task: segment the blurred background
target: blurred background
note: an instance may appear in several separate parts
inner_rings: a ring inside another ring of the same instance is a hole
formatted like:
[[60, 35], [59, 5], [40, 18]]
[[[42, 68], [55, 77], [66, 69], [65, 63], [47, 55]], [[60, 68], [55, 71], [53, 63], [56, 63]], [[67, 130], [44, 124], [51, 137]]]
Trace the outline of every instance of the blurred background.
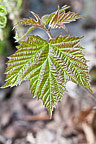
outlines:
[[[64, 5], [69, 5], [72, 7], [68, 10], [78, 13], [84, 17], [84, 18], [76, 21], [67, 25], [68, 30], [70, 35], [79, 36], [85, 36], [81, 42], [82, 46], [85, 48], [84, 51], [85, 56], [88, 61], [89, 71], [91, 80], [90, 82], [93, 92], [93, 94], [90, 93], [82, 87], [78, 86], [71, 82], [68, 82], [66, 86], [68, 92], [65, 92], [63, 99], [63, 101], [59, 103], [53, 113], [52, 119], [49, 119], [48, 113], [46, 109], [42, 106], [42, 101], [38, 101], [37, 98], [33, 99], [31, 94], [29, 90], [29, 81], [24, 82], [19, 86], [11, 88], [0, 89], [0, 144], [96, 144], [96, 83], [96, 0], [2, 0], [7, 9], [8, 13], [7, 17], [8, 21], [7, 20], [7, 25], [4, 29], [0, 29], [0, 42], [0, 87], [5, 83], [5, 77], [4, 73], [6, 68], [7, 57], [14, 53], [16, 51], [16, 47], [19, 43], [16, 43], [14, 38], [15, 36], [15, 30], [12, 30], [14, 25], [21, 19], [26, 17], [27, 18], [33, 16], [29, 11], [33, 11], [40, 15], [40, 17], [45, 14], [49, 14], [57, 9], [58, 5], [61, 7]], [[38, 35], [44, 39], [48, 40], [47, 34], [43, 30], [37, 29], [33, 31], [32, 30], [31, 34]], [[17, 33], [18, 31], [19, 36], [23, 35], [25, 31], [27, 31], [28, 27], [18, 26]], [[52, 30], [52, 34], [55, 38], [61, 31], [63, 35], [67, 35], [65, 31], [61, 29], [55, 29], [57, 30]]]

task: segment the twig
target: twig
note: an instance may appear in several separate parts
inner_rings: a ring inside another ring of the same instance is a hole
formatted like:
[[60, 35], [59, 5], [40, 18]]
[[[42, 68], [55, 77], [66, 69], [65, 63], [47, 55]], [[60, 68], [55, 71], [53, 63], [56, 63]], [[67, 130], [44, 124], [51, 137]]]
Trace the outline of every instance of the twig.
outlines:
[[95, 136], [93, 132], [92, 127], [88, 124], [84, 122], [83, 124], [82, 122], [82, 127], [86, 137], [86, 139], [88, 143], [89, 144], [96, 144], [95, 141], [96, 143], [95, 138]]
[[33, 121], [42, 120], [43, 121], [50, 120], [50, 117], [47, 115], [43, 116], [35, 115], [31, 116], [30, 114], [29, 116], [25, 116], [24, 119], [26, 121]]

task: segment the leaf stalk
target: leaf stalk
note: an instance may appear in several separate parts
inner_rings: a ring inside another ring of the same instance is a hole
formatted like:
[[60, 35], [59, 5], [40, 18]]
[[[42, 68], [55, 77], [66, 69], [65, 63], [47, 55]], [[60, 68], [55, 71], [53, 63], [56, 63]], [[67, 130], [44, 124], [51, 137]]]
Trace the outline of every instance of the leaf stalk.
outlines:
[[51, 35], [50, 29], [47, 29], [46, 32], [48, 34], [49, 38], [49, 40], [53, 38], [52, 33]]

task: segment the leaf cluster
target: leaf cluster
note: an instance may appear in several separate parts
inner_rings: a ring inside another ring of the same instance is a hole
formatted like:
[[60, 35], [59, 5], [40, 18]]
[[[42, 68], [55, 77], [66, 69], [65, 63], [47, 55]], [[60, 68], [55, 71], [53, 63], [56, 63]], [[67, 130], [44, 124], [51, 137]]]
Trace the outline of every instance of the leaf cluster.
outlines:
[[[43, 29], [44, 30], [48, 32], [49, 32], [50, 29], [63, 28], [65, 30], [67, 30], [65, 24], [68, 23], [73, 22], [71, 21], [76, 21], [76, 19], [79, 19], [83, 17], [81, 16], [80, 15], [73, 12], [70, 12], [70, 11], [66, 13], [66, 10], [71, 7], [66, 5], [64, 6], [60, 9], [59, 5], [58, 8], [58, 10], [50, 14], [45, 15], [40, 18], [41, 17], [37, 16], [39, 15], [31, 11], [32, 15], [33, 13], [34, 18], [30, 17], [29, 19], [27, 18], [22, 19], [22, 20], [15, 25], [14, 28], [18, 25], [24, 25], [29, 26], [29, 28], [27, 32], [20, 38], [17, 39], [17, 41], [19, 41], [25, 37], [28, 33], [37, 28]], [[51, 39], [50, 35], [49, 36]]]
[[[33, 97], [37, 96], [39, 98], [37, 99], [42, 99], [43, 103], [48, 110], [51, 117], [53, 109], [55, 108], [58, 101], [62, 100], [62, 98], [66, 89], [66, 82], [70, 80], [74, 82], [78, 85], [80, 85], [87, 88], [91, 91], [89, 80], [88, 67], [86, 63], [86, 58], [85, 60], [84, 55], [82, 52], [83, 48], [80, 44], [80, 39], [81, 41], [82, 37], [70, 37], [70, 35], [64, 36], [60, 35], [55, 38], [52, 38], [50, 31], [50, 29], [61, 28], [66, 29], [65, 24], [76, 20], [77, 19], [81, 18], [81, 16], [73, 12], [67, 12], [66, 14], [66, 10], [70, 7], [65, 5], [65, 6], [60, 9], [59, 6], [57, 11], [52, 13], [48, 15], [46, 15], [41, 18], [36, 14], [32, 12], [35, 18], [28, 18], [30, 19], [25, 18], [19, 22], [15, 26], [15, 28], [18, 24], [20, 25], [21, 24], [31, 26], [28, 30], [19, 40], [23, 38], [27, 35], [27, 39], [23, 41], [21, 41], [19, 47], [18, 45], [16, 53], [9, 57], [9, 61], [7, 63], [8, 66], [6, 70], [6, 82], [3, 88], [11, 86], [11, 87], [19, 85], [22, 81], [27, 80], [29, 80], [30, 84], [30, 89]], [[49, 41], [47, 41], [39, 37], [40, 36], [28, 35], [28, 33], [31, 31], [36, 28], [40, 28], [45, 30], [49, 36]]]

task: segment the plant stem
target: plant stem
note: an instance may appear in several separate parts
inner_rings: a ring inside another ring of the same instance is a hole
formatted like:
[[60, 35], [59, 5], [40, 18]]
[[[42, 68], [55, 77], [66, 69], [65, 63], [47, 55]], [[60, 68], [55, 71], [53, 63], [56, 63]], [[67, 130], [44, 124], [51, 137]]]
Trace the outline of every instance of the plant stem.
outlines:
[[50, 31], [50, 29], [47, 29], [46, 31], [49, 37], [49, 39], [52, 39], [53, 37]]

